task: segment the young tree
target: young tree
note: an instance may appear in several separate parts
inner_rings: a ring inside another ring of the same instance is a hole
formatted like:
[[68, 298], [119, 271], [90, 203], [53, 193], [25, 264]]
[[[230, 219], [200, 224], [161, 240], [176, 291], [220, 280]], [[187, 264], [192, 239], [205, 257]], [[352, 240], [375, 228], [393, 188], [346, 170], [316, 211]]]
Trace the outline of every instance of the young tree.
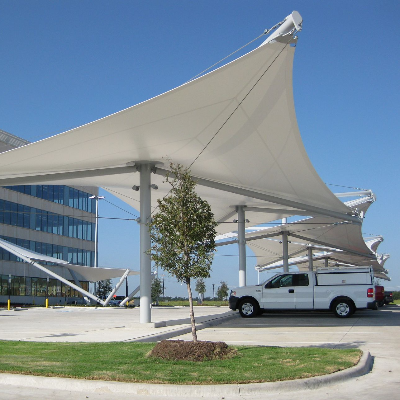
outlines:
[[163, 292], [162, 283], [161, 279], [157, 278], [155, 278], [152, 283], [151, 290], [151, 294], [152, 302], [156, 303], [158, 306], [159, 299]]
[[221, 281], [221, 285], [218, 287], [217, 292], [217, 296], [218, 300], [222, 301], [228, 297], [228, 287], [226, 283], [227, 282]]
[[98, 281], [97, 285], [97, 289], [96, 293], [97, 297], [103, 300], [107, 298], [110, 293], [111, 293], [112, 289], [111, 279], [105, 279], [107, 280]]
[[199, 197], [195, 191], [196, 183], [192, 177], [189, 170], [180, 165], [171, 164], [171, 174], [165, 179], [171, 186], [170, 192], [162, 200], [158, 200], [158, 210], [149, 225], [152, 242], [152, 246], [149, 252], [156, 265], [176, 277], [178, 281], [186, 284], [188, 290], [193, 341], [197, 343], [197, 336], [195, 324], [191, 286], [191, 279], [206, 278], [210, 276], [211, 265], [215, 248], [216, 224], [210, 205]]
[[195, 290], [199, 295], [201, 305], [203, 303], [204, 293], [206, 292], [206, 288], [205, 283], [203, 279], [204, 278], [198, 278], [196, 282]]

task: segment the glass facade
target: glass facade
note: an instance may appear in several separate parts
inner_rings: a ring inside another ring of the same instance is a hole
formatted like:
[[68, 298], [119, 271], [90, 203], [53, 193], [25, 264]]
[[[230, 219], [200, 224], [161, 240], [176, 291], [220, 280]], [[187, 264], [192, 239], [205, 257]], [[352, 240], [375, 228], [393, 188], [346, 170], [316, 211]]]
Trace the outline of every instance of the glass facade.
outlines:
[[57, 214], [47, 211], [0, 199], [0, 223], [34, 230], [56, 234], [84, 240], [94, 241], [95, 235], [95, 224], [87, 221]]
[[[0, 295], [23, 296], [48, 297], [82, 297], [82, 294], [62, 282], [51, 278], [47, 280], [47, 278], [11, 276], [11, 282], [9, 285], [9, 275], [0, 275]], [[89, 287], [88, 282], [79, 282], [84, 290], [88, 291]]]
[[92, 213], [95, 213], [95, 199], [90, 199], [91, 194], [82, 191], [68, 186], [44, 185], [35, 185], [31, 186], [25, 185], [20, 185], [18, 186], [5, 186], [6, 189], [15, 191], [56, 203], [71, 207]]
[[[6, 200], [0, 198], [0, 224], [8, 225], [27, 229], [38, 232], [42, 232], [93, 242], [95, 241], [95, 223], [89, 221], [93, 221], [96, 208], [96, 200], [89, 198], [93, 195], [68, 186], [44, 185], [22, 185], [5, 187], [4, 188], [65, 206], [62, 214], [68, 214], [68, 207], [81, 210], [92, 214], [93, 216], [84, 216], [77, 218], [71, 216], [58, 214], [38, 208], [28, 206]], [[4, 274], [4, 271], [0, 271], [0, 295], [68, 298], [83, 297], [80, 293], [56, 279], [31, 276], [20, 276]], [[94, 266], [94, 251], [42, 242], [0, 235], [2, 239], [35, 252], [73, 263], [79, 265]], [[0, 261], [23, 262], [23, 260], [0, 247]], [[89, 282], [79, 282], [84, 290], [89, 291]], [[35, 239], [35, 233], [28, 234], [31, 239]], [[43, 207], [48, 208], [47, 203], [43, 202]], [[95, 249], [92, 244], [88, 247]], [[88, 244], [81, 246], [87, 248]], [[42, 262], [40, 264], [50, 264]]]

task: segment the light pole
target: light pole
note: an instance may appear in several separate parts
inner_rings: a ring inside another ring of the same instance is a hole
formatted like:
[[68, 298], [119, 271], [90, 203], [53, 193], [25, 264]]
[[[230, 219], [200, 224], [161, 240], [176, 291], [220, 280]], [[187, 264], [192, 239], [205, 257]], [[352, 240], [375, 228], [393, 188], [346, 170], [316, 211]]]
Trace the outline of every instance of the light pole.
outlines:
[[[106, 197], [94, 195], [89, 197], [89, 199], [95, 199], [96, 201], [95, 214], [95, 250], [94, 267], [98, 269], [98, 204], [99, 200], [103, 199]], [[94, 284], [94, 294], [96, 294], [96, 281]]]

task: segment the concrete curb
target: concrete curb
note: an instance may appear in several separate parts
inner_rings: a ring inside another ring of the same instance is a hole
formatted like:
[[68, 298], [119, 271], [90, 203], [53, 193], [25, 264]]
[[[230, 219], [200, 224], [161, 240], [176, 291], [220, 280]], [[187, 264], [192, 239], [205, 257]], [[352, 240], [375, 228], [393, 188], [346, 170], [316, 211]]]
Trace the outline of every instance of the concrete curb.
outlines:
[[24, 387], [32, 387], [46, 389], [55, 389], [82, 392], [115, 394], [122, 393], [136, 395], [145, 395], [175, 397], [199, 397], [203, 396], [208, 398], [219, 397], [261, 394], [268, 392], [286, 392], [315, 389], [320, 387], [329, 385], [363, 375], [371, 371], [373, 364], [373, 360], [369, 352], [363, 354], [358, 364], [352, 368], [325, 376], [290, 381], [261, 383], [257, 384], [200, 385], [165, 385], [125, 383], [102, 381], [78, 380], [77, 379], [44, 377], [10, 374], [0, 374], [0, 385], [10, 385]]

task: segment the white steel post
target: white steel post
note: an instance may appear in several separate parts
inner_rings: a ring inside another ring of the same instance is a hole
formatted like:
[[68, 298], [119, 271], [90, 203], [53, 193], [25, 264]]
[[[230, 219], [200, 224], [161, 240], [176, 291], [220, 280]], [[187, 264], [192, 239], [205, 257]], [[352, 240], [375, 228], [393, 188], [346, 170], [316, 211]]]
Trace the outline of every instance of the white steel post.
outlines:
[[238, 236], [239, 258], [239, 287], [246, 286], [246, 252], [245, 229], [245, 215], [244, 206], [237, 206], [238, 220]]
[[[106, 197], [102, 196], [94, 195], [89, 197], [89, 199], [95, 199], [95, 242], [94, 263], [94, 267], [98, 269], [98, 203], [100, 199], [104, 199]], [[96, 295], [97, 288], [97, 284], [95, 281], [93, 287], [94, 291], [94, 295]]]
[[313, 271], [313, 255], [312, 250], [313, 250], [311, 246], [309, 246], [308, 249], [308, 259], [309, 271]]
[[147, 252], [151, 246], [151, 241], [149, 229], [147, 225], [150, 221], [151, 215], [151, 171], [152, 165], [149, 163], [138, 164], [137, 167], [140, 173], [140, 323], [151, 323], [151, 260], [150, 256]]
[[288, 242], [288, 232], [283, 230], [282, 235], [283, 254], [283, 272], [287, 273], [288, 271], [289, 273], [288, 259], [289, 261]]

